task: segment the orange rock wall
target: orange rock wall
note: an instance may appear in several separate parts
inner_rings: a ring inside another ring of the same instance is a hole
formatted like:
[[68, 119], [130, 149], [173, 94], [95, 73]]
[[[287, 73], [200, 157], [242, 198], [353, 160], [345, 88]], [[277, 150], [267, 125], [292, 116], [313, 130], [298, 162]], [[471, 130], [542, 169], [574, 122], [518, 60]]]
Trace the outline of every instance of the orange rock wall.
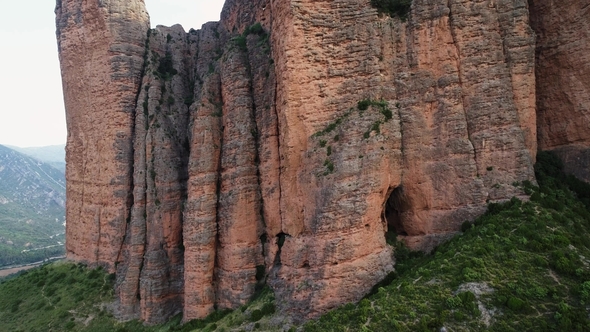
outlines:
[[564, 160], [565, 170], [586, 181], [590, 181], [590, 21], [590, 1], [586, 0], [579, 1], [571, 0], [557, 2], [534, 0], [530, 0], [531, 14], [531, 24], [537, 35], [536, 63], [539, 146], [541, 150], [553, 150]]
[[142, 1], [60, 1], [56, 5], [57, 36], [61, 66], [68, 134], [66, 152], [67, 204], [66, 208], [67, 232], [66, 250], [69, 258], [94, 263], [99, 262], [112, 271], [119, 257], [131, 204], [131, 191], [133, 160], [133, 126], [137, 96], [141, 81], [146, 33], [149, 27], [149, 18]]
[[[522, 194], [512, 183], [534, 179], [533, 164], [537, 147], [537, 127], [542, 148], [546, 127], [536, 122], [535, 109], [543, 85], [535, 86], [535, 35], [529, 22], [529, 6], [526, 1], [414, 0], [408, 21], [382, 16], [364, 0], [312, 1], [227, 0], [220, 21], [186, 32], [179, 26], [150, 29], [142, 1], [123, 4], [113, 0], [95, 4], [61, 0], [57, 8], [58, 35], [68, 121], [68, 256], [72, 259], [106, 266], [117, 273], [118, 314], [122, 319], [137, 318], [157, 324], [182, 311], [186, 320], [204, 317], [216, 308], [235, 308], [247, 302], [264, 283], [274, 288], [279, 308], [296, 319], [315, 317], [344, 303], [358, 300], [395, 268], [392, 251], [385, 241], [385, 232], [392, 229], [412, 248], [428, 250], [455, 234], [465, 220], [471, 220], [485, 211], [486, 203]], [[372, 102], [364, 111], [356, 106], [364, 99]], [[542, 61], [543, 48], [537, 45], [537, 61]]]

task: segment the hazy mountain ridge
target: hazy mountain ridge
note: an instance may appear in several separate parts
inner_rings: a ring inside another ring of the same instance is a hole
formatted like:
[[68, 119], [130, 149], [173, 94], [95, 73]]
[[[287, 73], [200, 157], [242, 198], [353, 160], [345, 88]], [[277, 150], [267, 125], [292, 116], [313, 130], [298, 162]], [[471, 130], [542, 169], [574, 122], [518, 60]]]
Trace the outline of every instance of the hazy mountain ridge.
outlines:
[[11, 149], [26, 155], [43, 162], [65, 173], [65, 143], [60, 145], [55, 145], [36, 147], [27, 147], [23, 148], [9, 145], [4, 145]]
[[63, 173], [49, 165], [1, 145], [0, 146], [0, 266], [31, 262], [50, 256], [58, 255], [63, 253], [63, 249], [65, 226], [65, 178]]

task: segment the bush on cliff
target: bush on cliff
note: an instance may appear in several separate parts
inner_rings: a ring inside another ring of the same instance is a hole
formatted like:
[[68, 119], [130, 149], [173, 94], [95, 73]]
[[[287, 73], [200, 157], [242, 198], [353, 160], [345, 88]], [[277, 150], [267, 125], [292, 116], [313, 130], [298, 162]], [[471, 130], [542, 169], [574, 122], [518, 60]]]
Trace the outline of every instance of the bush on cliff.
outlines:
[[409, 13], [411, 8], [412, 0], [371, 0], [371, 5], [375, 8], [381, 13], [389, 14], [392, 17], [399, 17], [405, 19]]

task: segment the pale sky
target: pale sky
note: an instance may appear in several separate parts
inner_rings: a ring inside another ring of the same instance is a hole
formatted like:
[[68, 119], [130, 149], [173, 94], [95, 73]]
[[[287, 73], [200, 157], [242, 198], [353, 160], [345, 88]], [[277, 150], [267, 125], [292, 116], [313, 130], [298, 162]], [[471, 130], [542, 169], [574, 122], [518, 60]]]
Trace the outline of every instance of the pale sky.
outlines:
[[[2, 0], [2, 10], [0, 10], [0, 36], [2, 36], [2, 47], [0, 53], [1, 74], [0, 87], [0, 144], [4, 144], [25, 147], [65, 144], [66, 137], [65, 115], [55, 32], [55, 0], [38, 0], [16, 1]], [[187, 32], [190, 28], [199, 29], [205, 22], [218, 20], [224, 0], [144, 0], [150, 16], [152, 26], [182, 24]]]

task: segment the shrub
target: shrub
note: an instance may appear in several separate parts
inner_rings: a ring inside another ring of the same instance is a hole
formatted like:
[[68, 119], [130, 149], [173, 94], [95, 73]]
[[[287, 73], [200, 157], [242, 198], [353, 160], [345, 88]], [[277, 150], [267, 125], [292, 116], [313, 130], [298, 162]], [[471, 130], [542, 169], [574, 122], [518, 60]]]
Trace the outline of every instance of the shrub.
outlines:
[[262, 314], [266, 316], [266, 315], [270, 315], [274, 314], [276, 310], [274, 304], [272, 303], [265, 303], [261, 309]]
[[259, 321], [263, 316], [264, 316], [261, 310], [257, 309], [253, 311], [252, 312], [250, 316], [250, 321], [255, 322]]
[[506, 304], [508, 307], [510, 309], [514, 311], [518, 311], [522, 310], [525, 304], [526, 303], [522, 300], [516, 297], [513, 296], [509, 298]]
[[381, 13], [385, 13], [392, 17], [399, 17], [405, 20], [405, 19], [409, 13], [411, 8], [412, 0], [371, 0], [371, 5], [375, 8]]
[[580, 296], [583, 303], [588, 303], [590, 299], [590, 281], [586, 281], [581, 285]]
[[452, 296], [452, 297], [447, 298], [445, 302], [446, 302], [446, 306], [451, 309], [453, 309], [461, 307], [463, 304], [461, 298], [460, 298], [456, 296]]
[[358, 109], [362, 111], [367, 110], [370, 105], [371, 105], [371, 101], [367, 99], [366, 99], [358, 102], [357, 105]]
[[234, 39], [233, 39], [238, 48], [243, 51], [247, 51], [247, 41], [245, 36], [243, 35], [241, 35], [234, 37]]
[[257, 22], [249, 28], [249, 33], [251, 34], [255, 34], [260, 35], [264, 33], [264, 31], [260, 23], [258, 22]]
[[178, 73], [176, 69], [174, 69], [173, 64], [172, 58], [171, 54], [167, 53], [164, 57], [160, 59], [159, 65], [157, 69], [157, 76], [165, 80], [169, 80], [170, 78]]

